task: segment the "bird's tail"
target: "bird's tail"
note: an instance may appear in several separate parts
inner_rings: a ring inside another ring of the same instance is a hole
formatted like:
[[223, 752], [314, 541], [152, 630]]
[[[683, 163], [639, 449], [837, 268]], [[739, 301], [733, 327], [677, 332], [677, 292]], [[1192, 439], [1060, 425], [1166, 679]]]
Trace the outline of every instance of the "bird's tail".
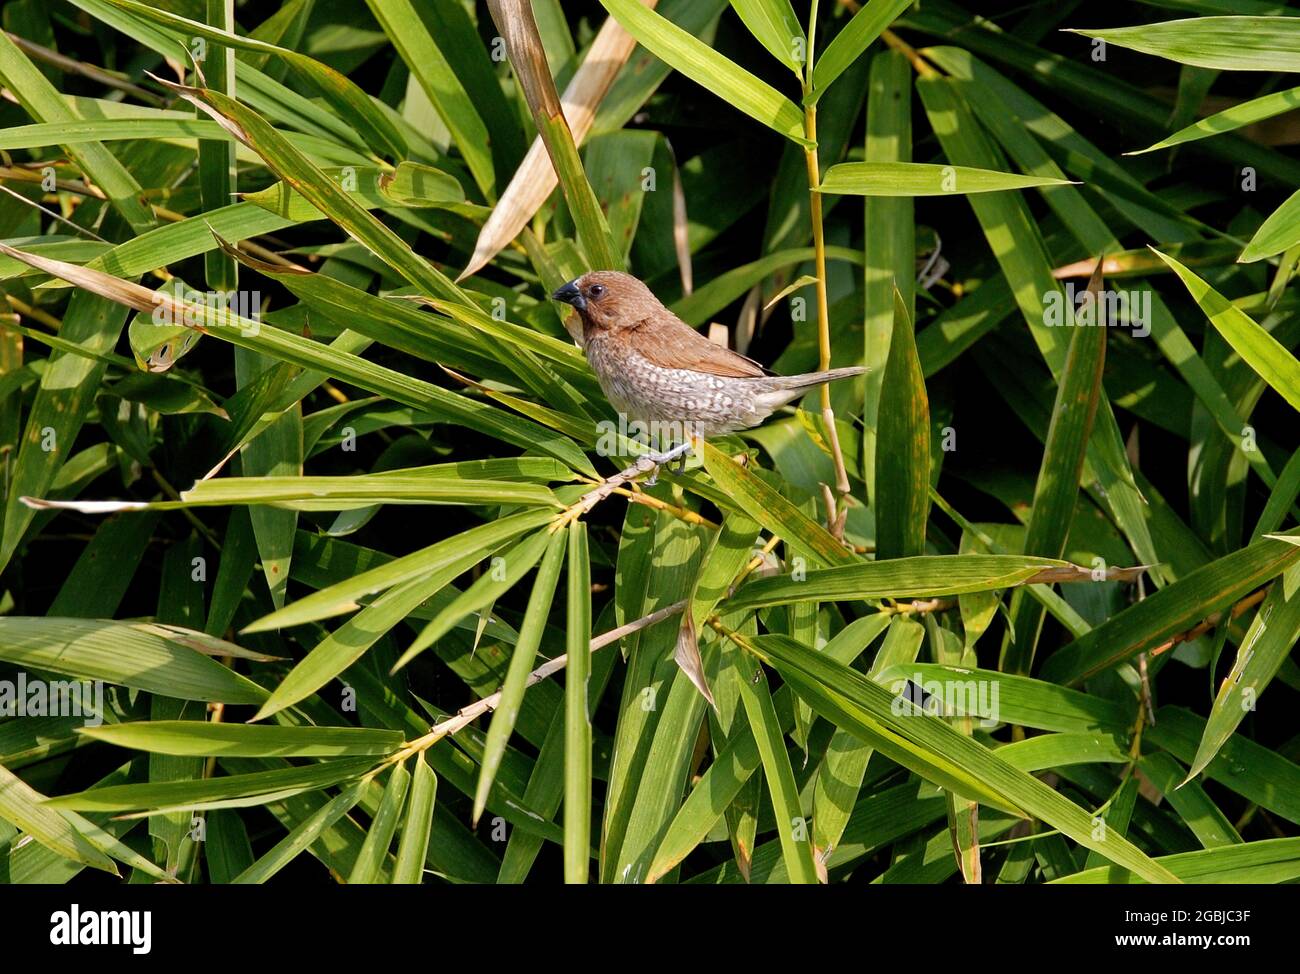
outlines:
[[855, 366], [844, 367], [786, 377], [781, 377], [775, 381], [776, 388], [792, 392], [800, 392], [822, 384], [840, 379], [859, 375], [869, 371], [866, 367]]
[[864, 367], [844, 367], [834, 369], [785, 377], [767, 377], [761, 380], [753, 380], [768, 383], [765, 391], [759, 395], [758, 400], [768, 413], [793, 401], [809, 390], [825, 383], [862, 374], [870, 370]]

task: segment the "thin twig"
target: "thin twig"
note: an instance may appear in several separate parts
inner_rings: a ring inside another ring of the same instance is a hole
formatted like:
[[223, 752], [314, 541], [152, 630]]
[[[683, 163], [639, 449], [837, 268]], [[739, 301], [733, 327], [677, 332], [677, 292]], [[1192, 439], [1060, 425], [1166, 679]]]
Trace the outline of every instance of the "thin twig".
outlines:
[[942, 611], [956, 607], [958, 603], [956, 599], [944, 598], [934, 598], [926, 600], [917, 600], [881, 607], [879, 611], [884, 614], [911, 615]]
[[118, 73], [85, 63], [33, 42], [12, 32], [5, 31], [6, 36], [18, 47], [31, 57], [51, 65], [63, 71], [77, 74], [97, 82], [133, 95], [155, 107], [163, 105], [166, 101], [157, 94], [134, 84]]
[[671, 515], [690, 524], [717, 529], [717, 524], [694, 511], [669, 503], [635, 488], [631, 489], [619, 487], [611, 492], [626, 497], [631, 501]]
[[[1179, 643], [1195, 639], [1224, 622], [1224, 610], [1212, 614], [1190, 629], [1175, 635], [1159, 646], [1149, 651], [1150, 656], [1159, 655], [1173, 648]], [[1230, 620], [1234, 620], [1252, 607], [1260, 603], [1265, 597], [1270, 587], [1266, 586], [1241, 599], [1230, 608]]]
[[890, 48], [903, 54], [920, 77], [935, 77], [939, 75], [937, 69], [924, 59], [919, 53], [890, 30], [886, 29], [880, 36]]
[[605, 479], [562, 512], [551, 525], [551, 531], [560, 530], [573, 520], [588, 513], [599, 503], [627, 483], [655, 469], [669, 456], [679, 450], [688, 447], [690, 441], [659, 457], [648, 453], [641, 455], [630, 465], [619, 472]]
[[[831, 367], [831, 345], [825, 245], [817, 138], [816, 103], [808, 97], [812, 94], [812, 85], [815, 29], [817, 18], [817, 5], [814, 1], [809, 18], [808, 54], [803, 73], [803, 91], [805, 98], [804, 121], [805, 137], [811, 145], [804, 146], [810, 202], [810, 220], [813, 238], [818, 322], [819, 370], [824, 371]], [[830, 386], [827, 382], [821, 386], [820, 392], [823, 422], [834, 465], [838, 502], [827, 495], [827, 519], [829, 532], [842, 542], [851, 488], [840, 444], [831, 402]]]
[[[444, 737], [457, 732], [485, 713], [494, 710], [503, 696], [499, 691], [460, 710], [455, 716], [434, 725], [427, 734], [413, 741], [390, 758], [387, 763], [397, 763], [431, 746]], [[624, 625], [608, 631], [590, 640], [589, 649], [593, 653], [626, 636], [646, 628], [680, 613], [687, 607], [689, 600], [683, 599]], [[531, 672], [524, 683], [525, 689], [568, 666], [568, 655], [564, 654], [549, 661]]]
[[69, 220], [58, 213], [47, 208], [40, 203], [23, 196], [5, 186], [0, 185], [0, 190], [15, 198], [21, 202], [38, 210], [56, 221], [69, 227], [78, 233], [86, 235], [99, 242], [107, 244], [109, 242], [88, 228], [79, 225]]
[[39, 322], [54, 332], [58, 332], [62, 324], [60, 319], [39, 308], [28, 304], [11, 294], [5, 293], [6, 302], [20, 315]]

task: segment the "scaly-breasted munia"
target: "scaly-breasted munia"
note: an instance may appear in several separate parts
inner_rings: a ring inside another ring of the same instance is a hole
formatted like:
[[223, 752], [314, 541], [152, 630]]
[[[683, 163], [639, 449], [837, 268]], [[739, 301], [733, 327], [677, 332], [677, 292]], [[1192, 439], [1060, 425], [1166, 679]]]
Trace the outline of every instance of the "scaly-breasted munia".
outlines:
[[708, 437], [755, 427], [777, 409], [822, 383], [863, 373], [864, 367], [847, 367], [786, 377], [770, 375], [756, 362], [707, 339], [668, 310], [642, 281], [626, 273], [594, 270], [567, 283], [554, 292], [553, 298], [574, 307], [581, 319], [584, 352], [611, 404], [631, 421], [646, 423], [651, 428], [682, 428], [686, 437]]

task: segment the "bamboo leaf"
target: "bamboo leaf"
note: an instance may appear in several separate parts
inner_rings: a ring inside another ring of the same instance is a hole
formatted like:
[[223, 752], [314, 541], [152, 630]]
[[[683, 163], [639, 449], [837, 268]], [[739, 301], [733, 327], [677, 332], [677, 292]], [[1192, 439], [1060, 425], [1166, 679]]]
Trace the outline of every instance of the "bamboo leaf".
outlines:
[[754, 37], [776, 58], [798, 76], [802, 74], [807, 56], [807, 39], [788, 0], [731, 0], [731, 5]]
[[868, 0], [818, 57], [812, 78], [812, 103], [816, 103], [829, 87], [910, 4], [911, 0]]
[[589, 642], [591, 630], [590, 561], [586, 525], [575, 520], [568, 528], [568, 577], [566, 623], [568, 665], [565, 684], [566, 691], [564, 828], [565, 882], [572, 884], [587, 883], [590, 871], [590, 838], [592, 795], [592, 731], [589, 692], [591, 673]]
[[924, 555], [929, 505], [930, 465], [930, 422], [929, 403], [906, 302], [896, 287], [893, 291], [894, 323], [880, 396], [875, 479], [877, 558], [881, 560]]
[[1206, 138], [1264, 120], [1289, 111], [1300, 105], [1300, 88], [1291, 88], [1245, 101], [1186, 126], [1162, 140], [1146, 148], [1128, 154], [1138, 155]]
[[1290, 17], [1201, 16], [1127, 28], [1076, 30], [1070, 31], [1123, 47], [1187, 64], [1223, 70], [1300, 71], [1300, 26]]
[[750, 74], [700, 40], [633, 0], [601, 0], [602, 4], [637, 41], [663, 61], [745, 113], [797, 143], [804, 144], [802, 115], [797, 106], [764, 82]]
[[0, 766], [0, 819], [11, 822], [42, 845], [64, 858], [116, 875], [118, 871], [108, 857], [94, 847], [63, 814], [45, 804], [44, 797], [3, 766]]
[[926, 196], [963, 195], [1048, 186], [1068, 185], [1068, 181], [1049, 177], [1030, 176], [959, 166], [906, 162], [845, 162], [831, 167], [824, 175], [819, 191], [825, 193], [866, 196]]
[[375, 884], [382, 877], [390, 846], [399, 824], [411, 777], [403, 762], [394, 765], [383, 794], [380, 806], [373, 818], [365, 840], [347, 880], [348, 884]]
[[[1073, 517], [1094, 419], [1101, 394], [1108, 323], [1103, 319], [1075, 327], [1056, 397], [1024, 543], [1025, 554], [1054, 558], [1063, 556]], [[1008, 672], [1023, 674], [1030, 672], [1044, 614], [1041, 605], [1017, 591], [1011, 598], [1011, 628], [1004, 643], [1000, 668]], [[1100, 261], [1088, 288], [1094, 317], [1103, 314]]]
[[426, 752], [420, 752], [416, 757], [408, 805], [402, 825], [402, 832], [393, 873], [393, 884], [420, 884], [430, 838], [438, 780], [427, 761]]
[[1111, 835], [1104, 842], [1095, 839], [1090, 814], [1029, 775], [999, 760], [993, 753], [936, 718], [925, 716], [894, 716], [891, 694], [852, 671], [777, 637], [768, 636], [753, 648], [757, 656], [775, 665], [801, 695], [807, 693], [815, 709], [863, 737], [889, 757], [965, 797], [1000, 806], [1013, 805], [1061, 830], [1075, 841], [1156, 882], [1175, 882], [1175, 877], [1122, 837]]
[[262, 757], [276, 756], [333, 757], [348, 755], [385, 755], [392, 752], [402, 741], [401, 733], [394, 731], [356, 727], [261, 726], [244, 724], [211, 723], [189, 720], [154, 720], [129, 722], [81, 729], [86, 736], [119, 746], [160, 754], [202, 756], [220, 755]]
[[501, 699], [494, 712], [488, 731], [482, 764], [474, 796], [473, 820], [477, 821], [486, 805], [489, 792], [495, 779], [516, 721], [528, 674], [532, 669], [556, 587], [568, 533], [556, 531], [551, 538], [539, 569], [501, 691]]
[[1295, 408], [1300, 411], [1300, 363], [1285, 347], [1198, 276], [1174, 259], [1156, 252], [1174, 270], [1219, 333], [1266, 382]]

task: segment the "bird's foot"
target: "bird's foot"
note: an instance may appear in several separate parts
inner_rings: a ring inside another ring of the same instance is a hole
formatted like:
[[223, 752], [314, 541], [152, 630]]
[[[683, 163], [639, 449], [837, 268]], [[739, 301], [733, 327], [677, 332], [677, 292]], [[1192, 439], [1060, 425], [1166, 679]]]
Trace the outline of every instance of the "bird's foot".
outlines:
[[656, 485], [658, 480], [659, 467], [666, 464], [670, 465], [670, 473], [679, 474], [685, 469], [688, 455], [695, 446], [690, 439], [665, 451], [642, 454], [638, 459], [638, 463], [648, 463], [653, 464], [653, 469], [649, 478], [644, 481], [644, 486], [651, 487]]

